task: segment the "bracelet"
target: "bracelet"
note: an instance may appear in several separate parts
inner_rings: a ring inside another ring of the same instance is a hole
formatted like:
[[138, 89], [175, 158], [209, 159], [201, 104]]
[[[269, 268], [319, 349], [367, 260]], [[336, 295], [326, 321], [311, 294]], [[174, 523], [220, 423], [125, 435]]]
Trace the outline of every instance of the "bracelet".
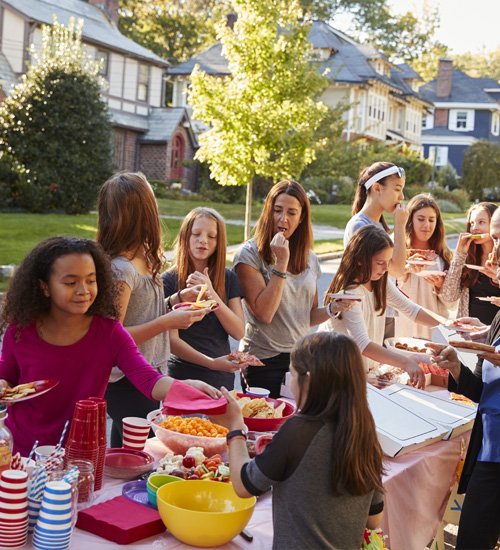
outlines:
[[329, 302], [326, 306], [326, 311], [330, 318], [334, 318], [337, 319], [341, 317], [341, 313], [340, 311], [336, 312], [332, 312], [332, 307], [331, 307], [333, 302]]
[[174, 309], [173, 308], [171, 301], [171, 296], [169, 296], [166, 301], [167, 305], [167, 308], [170, 310]]
[[286, 279], [287, 277], [287, 273], [285, 272], [280, 271], [274, 268], [272, 268], [271, 271], [271, 273], [283, 279]]
[[178, 302], [176, 303], [180, 303], [179, 304], [183, 302], [181, 295], [181, 290], [178, 290], [177, 294], [176, 294]]

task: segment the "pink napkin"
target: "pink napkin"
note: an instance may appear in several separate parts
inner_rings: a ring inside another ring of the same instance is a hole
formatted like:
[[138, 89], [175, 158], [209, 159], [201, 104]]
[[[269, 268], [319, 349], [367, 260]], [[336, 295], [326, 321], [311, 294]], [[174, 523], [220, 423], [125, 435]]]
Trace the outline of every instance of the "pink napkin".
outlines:
[[112, 499], [79, 511], [76, 527], [88, 531], [119, 544], [128, 544], [164, 532], [165, 527], [157, 511], [143, 505], [134, 502], [123, 496], [119, 496]]
[[203, 392], [191, 386], [176, 380], [175, 379], [164, 401], [163, 412], [170, 415], [177, 415], [197, 413], [211, 415], [223, 414], [226, 410], [227, 402], [225, 398], [214, 399]]

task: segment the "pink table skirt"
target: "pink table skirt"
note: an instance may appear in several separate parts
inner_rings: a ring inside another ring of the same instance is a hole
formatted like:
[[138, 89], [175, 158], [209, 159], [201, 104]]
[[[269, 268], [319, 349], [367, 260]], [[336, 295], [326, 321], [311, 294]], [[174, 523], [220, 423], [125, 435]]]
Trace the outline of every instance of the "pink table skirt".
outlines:
[[[387, 459], [383, 462], [387, 473], [384, 478], [385, 496], [385, 508], [383, 529], [389, 536], [389, 547], [393, 550], [422, 550], [434, 537], [442, 517], [454, 478], [456, 466], [460, 457], [461, 439], [468, 441], [469, 433], [449, 441], [442, 441], [394, 459]], [[252, 518], [247, 528], [254, 537], [253, 543], [249, 543], [239, 536], [225, 546], [226, 549], [266, 550], [271, 548], [273, 535], [272, 520], [271, 493], [259, 498]], [[162, 535], [152, 537], [126, 546], [132, 550], [163, 550], [191, 548], [179, 542], [170, 534], [166, 532]], [[119, 546], [83, 530], [76, 529], [73, 536], [71, 548], [75, 550], [97, 550]], [[95, 503], [102, 502], [121, 494], [123, 481], [106, 477], [103, 489], [96, 493]], [[157, 438], [148, 440], [146, 450], [158, 459], [164, 456], [166, 449]]]

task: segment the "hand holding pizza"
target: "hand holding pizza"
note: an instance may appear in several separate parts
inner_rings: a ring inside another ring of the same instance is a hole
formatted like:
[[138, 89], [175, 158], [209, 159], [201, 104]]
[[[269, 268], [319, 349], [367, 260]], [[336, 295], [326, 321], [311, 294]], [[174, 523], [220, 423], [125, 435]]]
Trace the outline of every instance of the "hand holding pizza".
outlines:
[[430, 350], [432, 362], [436, 364], [439, 368], [443, 368], [449, 371], [457, 382], [460, 375], [460, 362], [456, 351], [452, 346], [429, 342], [425, 345]]
[[[197, 271], [190, 274], [187, 279], [186, 283], [188, 287], [193, 287], [195, 286], [199, 289], [201, 289], [201, 285], [206, 285], [206, 290], [203, 296], [200, 297], [200, 299], [205, 300], [207, 299], [214, 300], [220, 303], [221, 301], [214, 289], [211, 280], [210, 280], [208, 267], [206, 267], [203, 272]], [[197, 296], [193, 299], [196, 300]]]
[[466, 254], [468, 251], [471, 243], [473, 239], [472, 238], [472, 234], [464, 232], [459, 234], [458, 243], [457, 241], [456, 252]]

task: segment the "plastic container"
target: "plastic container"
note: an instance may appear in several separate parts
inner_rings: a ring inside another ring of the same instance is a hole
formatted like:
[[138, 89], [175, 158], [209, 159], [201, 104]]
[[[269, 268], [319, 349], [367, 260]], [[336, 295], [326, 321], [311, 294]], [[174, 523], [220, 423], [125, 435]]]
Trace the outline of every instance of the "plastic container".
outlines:
[[2, 471], [10, 468], [10, 465], [12, 456], [13, 442], [13, 438], [11, 433], [9, 429], [4, 424], [7, 417], [7, 406], [0, 404], [0, 471]]
[[74, 466], [78, 467], [79, 473], [77, 484], [78, 492], [78, 507], [81, 508], [88, 506], [92, 503], [94, 491], [94, 485], [95, 481], [94, 474], [94, 465], [91, 461], [83, 459], [73, 459], [68, 462], [68, 469]]

